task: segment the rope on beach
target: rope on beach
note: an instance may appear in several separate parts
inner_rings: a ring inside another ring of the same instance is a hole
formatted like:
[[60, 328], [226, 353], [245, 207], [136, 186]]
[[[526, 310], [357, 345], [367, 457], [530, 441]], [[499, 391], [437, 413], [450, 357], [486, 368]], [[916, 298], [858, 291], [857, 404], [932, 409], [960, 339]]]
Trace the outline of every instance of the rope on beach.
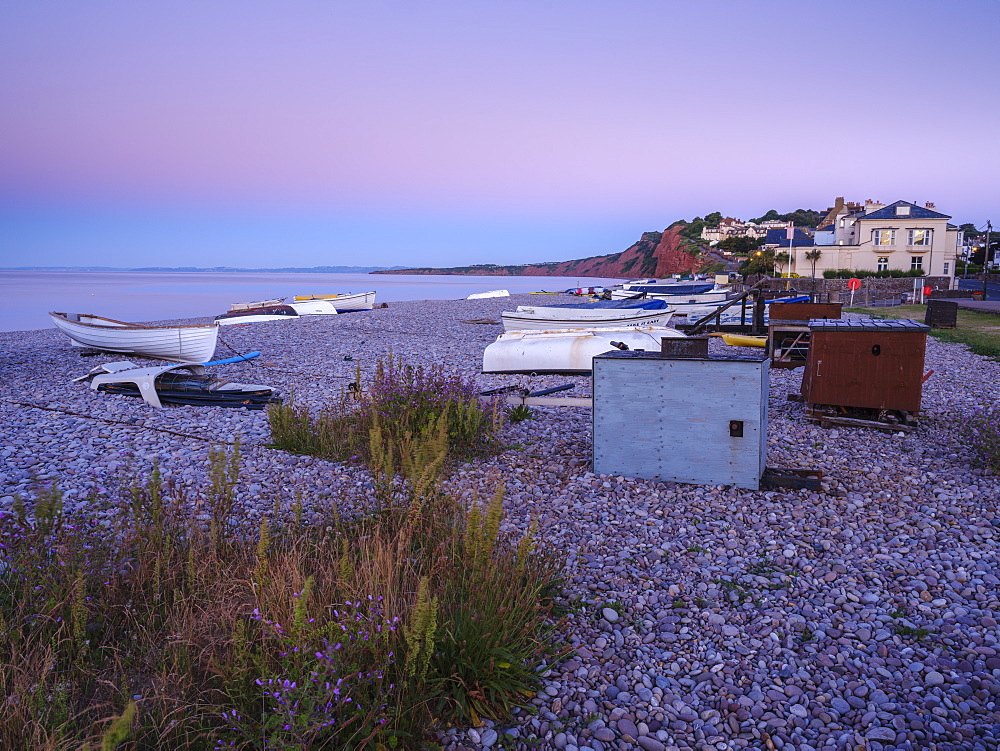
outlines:
[[[218, 336], [217, 341], [224, 345], [228, 349], [236, 355], [241, 357], [245, 357], [246, 353], [240, 352], [227, 343], [221, 336]], [[257, 363], [252, 359], [248, 359], [244, 362], [249, 362], [256, 367]]]
[[230, 445], [235, 445], [234, 441], [226, 441], [215, 438], [206, 438], [161, 428], [157, 428], [99, 417], [57, 408], [48, 407], [28, 402], [22, 402], [10, 400], [0, 400], [4, 403], [19, 406], [33, 408], [78, 417], [89, 419], [109, 424], [163, 433], [190, 439], [213, 443], [224, 443]]

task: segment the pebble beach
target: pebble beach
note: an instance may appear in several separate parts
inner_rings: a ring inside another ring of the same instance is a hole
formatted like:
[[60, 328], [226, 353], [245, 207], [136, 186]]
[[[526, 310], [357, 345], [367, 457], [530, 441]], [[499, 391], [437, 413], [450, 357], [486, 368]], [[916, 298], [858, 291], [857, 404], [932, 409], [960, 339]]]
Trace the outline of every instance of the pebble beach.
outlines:
[[[996, 404], [1000, 364], [928, 336], [921, 426], [905, 435], [860, 428], [821, 428], [803, 420], [803, 406], [786, 398], [798, 392], [802, 370], [771, 370], [767, 464], [821, 470], [822, 489], [755, 491], [598, 475], [590, 469], [592, 433], [590, 409], [533, 406], [534, 418], [506, 427], [504, 454], [458, 466], [446, 483], [455, 495], [488, 497], [503, 483], [509, 528], [524, 531], [537, 519], [540, 544], [565, 555], [569, 617], [561, 635], [576, 651], [546, 672], [542, 688], [512, 723], [446, 731], [440, 741], [449, 749], [521, 748], [578, 751], [780, 749], [999, 749], [1000, 741], [1000, 477], [974, 467], [961, 432], [966, 418], [984, 404]], [[140, 399], [100, 394], [73, 380], [103, 362], [129, 358], [139, 366], [158, 363], [126, 356], [83, 357], [55, 328], [0, 333], [0, 511], [57, 479], [68, 511], [102, 524], [112, 512], [94, 500], [128, 475], [143, 475], [156, 463], [168, 481], [196, 489], [208, 484], [208, 449], [239, 439], [242, 457], [239, 509], [249, 521], [291, 507], [300, 497], [307, 519], [334, 504], [345, 514], [363, 510], [373, 497], [366, 469], [272, 450], [266, 412], [193, 406], [153, 409]], [[537, 389], [575, 383], [568, 396], [590, 396], [589, 377], [481, 375], [482, 351], [501, 331], [500, 312], [539, 300], [527, 294], [475, 300], [392, 302], [386, 309], [222, 328], [216, 359], [260, 349], [259, 359], [215, 369], [234, 381], [271, 385], [285, 397], [319, 410], [389, 354], [410, 365], [446, 364], [488, 389], [515, 384]], [[577, 299], [552, 295], [547, 303]]]

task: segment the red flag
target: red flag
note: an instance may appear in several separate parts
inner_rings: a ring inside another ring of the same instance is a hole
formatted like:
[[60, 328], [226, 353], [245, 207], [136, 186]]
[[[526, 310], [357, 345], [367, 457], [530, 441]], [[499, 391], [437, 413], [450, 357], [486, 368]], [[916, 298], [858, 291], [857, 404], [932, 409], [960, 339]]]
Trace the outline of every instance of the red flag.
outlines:
[[794, 238], [794, 223], [789, 221], [788, 226], [786, 233], [786, 239], [790, 240]]

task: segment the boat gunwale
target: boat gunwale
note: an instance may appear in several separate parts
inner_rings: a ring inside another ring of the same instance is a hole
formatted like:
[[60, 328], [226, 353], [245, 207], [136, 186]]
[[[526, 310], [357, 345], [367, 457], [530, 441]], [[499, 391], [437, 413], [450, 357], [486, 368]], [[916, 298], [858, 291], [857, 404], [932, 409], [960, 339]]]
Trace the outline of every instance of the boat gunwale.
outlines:
[[141, 330], [150, 331], [173, 329], [208, 329], [218, 327], [218, 321], [213, 321], [208, 323], [190, 324], [143, 325], [120, 321], [103, 316], [83, 313], [75, 315], [111, 322], [118, 325], [112, 326], [106, 326], [99, 324], [72, 320], [68, 318], [66, 313], [50, 311], [48, 315], [57, 317], [69, 324], [98, 329], [119, 331], [130, 330]]

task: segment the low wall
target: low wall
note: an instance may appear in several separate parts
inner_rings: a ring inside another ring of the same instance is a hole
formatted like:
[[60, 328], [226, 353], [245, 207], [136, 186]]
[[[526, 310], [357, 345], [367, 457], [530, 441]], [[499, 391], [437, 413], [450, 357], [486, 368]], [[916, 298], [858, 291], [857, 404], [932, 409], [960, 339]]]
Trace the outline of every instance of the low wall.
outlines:
[[[937, 277], [861, 278], [861, 288], [852, 295], [848, 285], [849, 279], [801, 278], [764, 278], [763, 290], [793, 290], [806, 294], [811, 294], [815, 302], [841, 302], [850, 305], [852, 298], [854, 307], [877, 307], [883, 304], [896, 304], [900, 302], [911, 302], [915, 282], [919, 282], [921, 287], [930, 286], [933, 290], [932, 295], [951, 292], [952, 277]], [[763, 277], [749, 277], [744, 285], [734, 285], [735, 291], [742, 291]]]

